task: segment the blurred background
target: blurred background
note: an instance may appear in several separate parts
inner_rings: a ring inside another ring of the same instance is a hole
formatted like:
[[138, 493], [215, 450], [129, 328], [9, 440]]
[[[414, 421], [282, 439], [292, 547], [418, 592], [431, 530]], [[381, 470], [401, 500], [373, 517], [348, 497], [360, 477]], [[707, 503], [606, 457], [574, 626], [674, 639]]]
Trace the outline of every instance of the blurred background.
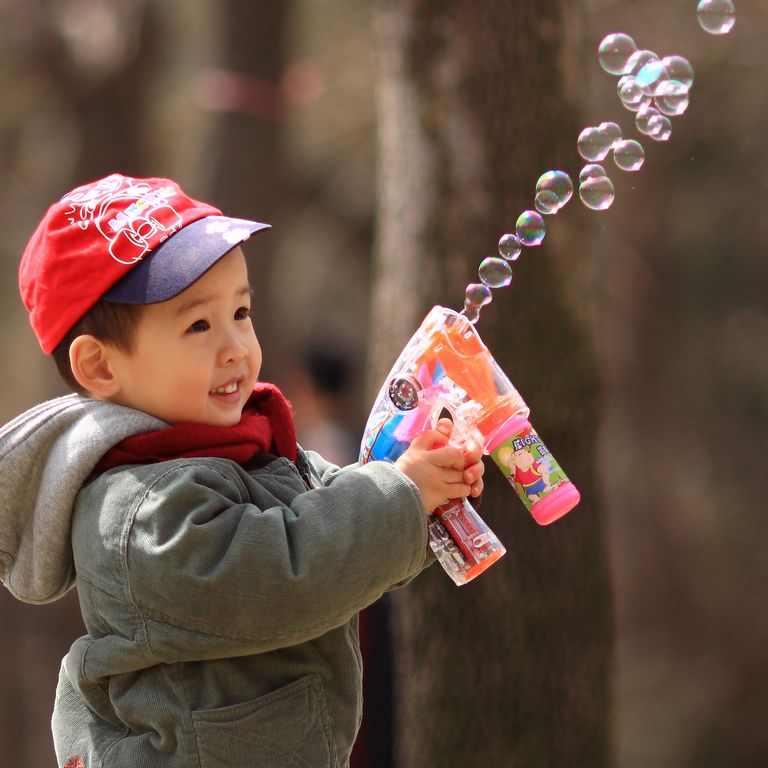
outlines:
[[[512, 287], [498, 290], [476, 326], [543, 422], [581, 433], [591, 453], [570, 462], [586, 500], [563, 522], [537, 533], [512, 497], [497, 530], [511, 552], [486, 576], [458, 592], [441, 574], [424, 577], [431, 591], [411, 590], [413, 605], [385, 600], [362, 619], [369, 680], [363, 734], [353, 766], [424, 768], [446, 764], [410, 743], [420, 737], [409, 708], [441, 690], [436, 677], [454, 673], [472, 693], [452, 700], [443, 727], [471, 744], [493, 744], [492, 756], [466, 763], [492, 766], [747, 767], [768, 765], [768, 610], [768, 508], [764, 494], [768, 472], [768, 152], [768, 6], [764, 0], [736, 0], [736, 23], [729, 35], [708, 35], [697, 21], [696, 1], [569, 0], [444, 2], [393, 0], [0, 0], [0, 313], [0, 417], [4, 422], [37, 402], [64, 393], [51, 362], [40, 353], [17, 294], [16, 271], [22, 248], [46, 207], [72, 187], [112, 171], [174, 177], [194, 196], [212, 200], [230, 214], [274, 223], [247, 251], [257, 294], [254, 322], [266, 356], [263, 377], [280, 384], [294, 404], [301, 442], [342, 463], [353, 460], [377, 384], [432, 301], [459, 309], [480, 260], [532, 202], [536, 175], [557, 166], [579, 176], [576, 140], [580, 128], [613, 119], [646, 148], [645, 164], [637, 174], [610, 170], [617, 196], [608, 211], [589, 211], [575, 198], [549, 225], [545, 244], [522, 255]], [[0, 591], [0, 767], [35, 768], [54, 764], [48, 726], [59, 661], [81, 629], [75, 595], [45, 607], [23, 605]], [[597, 65], [597, 45], [608, 32], [630, 33], [641, 48], [687, 56], [696, 71], [690, 106], [664, 143], [640, 138], [616, 96], [616, 79]], [[439, 136], [446, 125], [461, 155], [483, 149], [504, 187], [450, 180], [454, 198], [431, 213], [443, 222], [413, 242], [409, 212], [421, 206], [423, 176], [437, 179], [454, 156], [420, 148], [424, 137]], [[430, 663], [413, 633], [453, 633], [447, 612], [474, 610], [466, 601], [488, 605], [445, 645], [462, 662], [425, 680], [409, 673]], [[467, 55], [479, 38], [461, 30], [480, 28], [515, 64], [510, 68], [467, 72], [483, 57]], [[545, 595], [570, 588], [584, 639], [575, 640]], [[439, 38], [444, 44], [430, 99], [418, 58]], [[539, 668], [522, 676], [509, 670], [532, 666], [522, 646], [531, 615], [547, 629], [545, 645], [529, 631], [526, 648], [539, 648]], [[595, 749], [554, 750], [560, 731], [548, 729], [548, 716]], [[556, 407], [536, 392], [568, 393], [571, 380], [588, 381], [584, 403], [569, 394]], [[444, 270], [411, 273], [416, 253], [432, 248]], [[569, 537], [580, 542], [559, 571], [544, 568]], [[419, 132], [397, 131], [410, 92]], [[482, 636], [497, 638], [498, 665], [474, 648]], [[439, 589], [441, 607], [415, 626], [410, 611], [427, 606]], [[484, 101], [449, 104], [454, 81]], [[520, 586], [521, 562], [552, 579]], [[537, 338], [533, 350], [505, 346], [520, 330]], [[573, 337], [587, 341], [575, 364], [568, 351]], [[514, 131], [481, 102], [514, 115]], [[547, 691], [538, 710], [525, 708], [539, 686]], [[492, 682], [514, 706], [496, 709]], [[595, 714], [581, 732], [572, 717], [587, 710]], [[580, 590], [583, 572], [595, 573], [597, 588]], [[445, 741], [437, 728], [424, 729], [420, 740]], [[567, 307], [567, 326], [551, 319], [560, 305]], [[464, 109], [471, 120], [442, 121]], [[558, 381], [536, 380], [537, 366]], [[504, 141], [487, 140], [497, 123]]]

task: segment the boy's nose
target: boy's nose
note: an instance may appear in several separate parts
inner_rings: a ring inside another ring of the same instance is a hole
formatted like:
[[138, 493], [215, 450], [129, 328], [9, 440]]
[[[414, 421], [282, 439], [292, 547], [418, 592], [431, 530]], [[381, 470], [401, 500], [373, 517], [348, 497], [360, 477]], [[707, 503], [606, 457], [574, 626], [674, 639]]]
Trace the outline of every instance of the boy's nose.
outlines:
[[238, 339], [234, 338], [229, 338], [223, 346], [220, 353], [220, 358], [222, 365], [228, 365], [239, 362], [248, 356], [248, 347]]

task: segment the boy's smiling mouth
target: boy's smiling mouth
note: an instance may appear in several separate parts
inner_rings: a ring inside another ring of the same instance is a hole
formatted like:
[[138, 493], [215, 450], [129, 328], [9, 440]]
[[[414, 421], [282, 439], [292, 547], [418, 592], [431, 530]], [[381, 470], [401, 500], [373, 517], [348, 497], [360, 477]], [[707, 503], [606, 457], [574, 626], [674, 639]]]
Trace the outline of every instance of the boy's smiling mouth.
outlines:
[[224, 385], [214, 388], [209, 391], [209, 394], [214, 395], [230, 395], [235, 393], [239, 390], [240, 380], [235, 380], [237, 381], [232, 381]]

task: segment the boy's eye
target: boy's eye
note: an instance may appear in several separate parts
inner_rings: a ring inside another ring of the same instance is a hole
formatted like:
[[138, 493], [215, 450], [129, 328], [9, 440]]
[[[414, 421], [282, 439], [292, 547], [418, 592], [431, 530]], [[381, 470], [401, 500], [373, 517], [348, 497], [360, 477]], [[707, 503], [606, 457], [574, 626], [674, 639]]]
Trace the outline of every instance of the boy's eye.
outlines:
[[187, 332], [194, 333], [198, 333], [206, 331], [210, 328], [209, 323], [205, 320], [198, 320], [190, 325]]
[[236, 310], [235, 315], [235, 320], [244, 320], [249, 319], [250, 315], [250, 307], [241, 307]]

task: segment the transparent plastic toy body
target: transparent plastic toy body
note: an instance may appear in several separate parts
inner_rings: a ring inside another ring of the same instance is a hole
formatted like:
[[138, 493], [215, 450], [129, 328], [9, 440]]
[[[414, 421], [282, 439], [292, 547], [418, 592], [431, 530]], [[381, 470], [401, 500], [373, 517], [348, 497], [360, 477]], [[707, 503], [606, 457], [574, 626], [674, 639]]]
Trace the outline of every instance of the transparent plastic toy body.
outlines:
[[[543, 525], [554, 521], [572, 509], [579, 501], [579, 493], [549, 452], [528, 420], [529, 409], [518, 392], [493, 358], [474, 327], [464, 316], [444, 307], [436, 306], [430, 312], [402, 352], [381, 388], [367, 422], [361, 445], [360, 462], [365, 463], [373, 460], [396, 461], [417, 434], [434, 426], [446, 411], [455, 424], [451, 444], [461, 447], [471, 441], [482, 446], [485, 454], [490, 455], [537, 522]], [[458, 586], [473, 579], [504, 555], [504, 546], [466, 499], [447, 501], [436, 510], [429, 523], [429, 543], [439, 562]]]

